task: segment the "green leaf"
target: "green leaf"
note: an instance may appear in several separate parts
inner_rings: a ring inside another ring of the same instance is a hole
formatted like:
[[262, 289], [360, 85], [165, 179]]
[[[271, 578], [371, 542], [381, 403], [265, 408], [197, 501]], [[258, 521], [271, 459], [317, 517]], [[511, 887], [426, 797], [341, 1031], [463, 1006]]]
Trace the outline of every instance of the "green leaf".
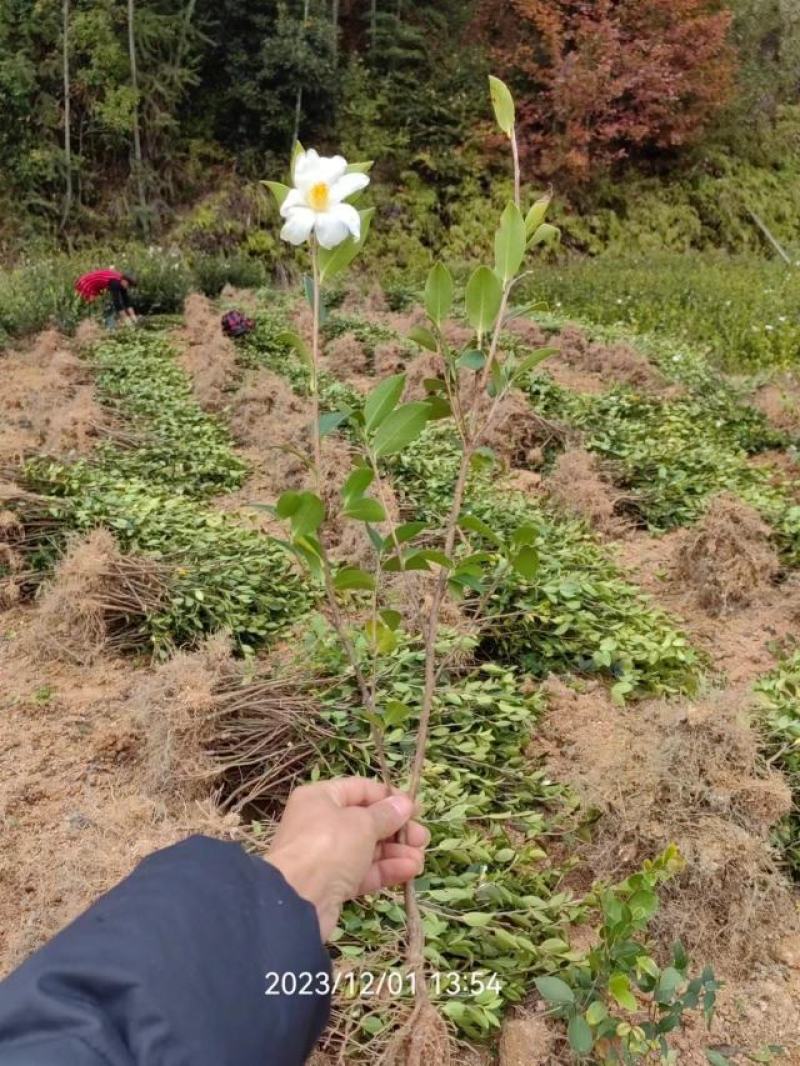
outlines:
[[468, 280], [466, 291], [466, 307], [467, 317], [472, 327], [481, 335], [491, 328], [497, 317], [502, 301], [502, 286], [495, 273], [486, 266], [481, 266], [476, 269]]
[[525, 219], [526, 237], [530, 238], [533, 234], [544, 221], [547, 211], [552, 199], [552, 192], [547, 192], [537, 199], [530, 209]]
[[394, 632], [381, 622], [374, 622], [370, 620], [365, 623], [364, 629], [368, 638], [379, 654], [388, 654], [395, 650], [397, 643], [397, 639]]
[[667, 1004], [672, 1000], [678, 988], [681, 986], [685, 979], [681, 973], [676, 969], [672, 967], [668, 967], [663, 970], [660, 976], [655, 992], [655, 1000], [660, 1004]]
[[516, 571], [527, 580], [531, 581], [535, 578], [539, 570], [539, 555], [535, 548], [529, 545], [523, 545], [517, 553], [512, 557], [511, 562]]
[[284, 201], [290, 190], [290, 187], [282, 183], [271, 181], [264, 181], [261, 183], [268, 188], [272, 194], [279, 208], [282, 206]]
[[477, 371], [482, 370], [485, 365], [486, 358], [483, 352], [473, 349], [462, 353], [456, 361], [456, 366], [460, 368], [473, 370]]
[[500, 537], [494, 532], [488, 524], [474, 515], [468, 513], [461, 515], [458, 521], [459, 527], [465, 530], [477, 533], [495, 544], [500, 545], [501, 541]]
[[452, 408], [450, 402], [442, 396], [436, 395], [431, 395], [427, 401], [428, 411], [428, 417], [430, 421], [433, 421], [449, 417], [452, 413]]
[[514, 278], [518, 272], [525, 254], [526, 246], [525, 222], [519, 209], [514, 202], [509, 202], [503, 212], [495, 238], [495, 272], [502, 282], [506, 284]]
[[349, 417], [351, 413], [348, 409], [344, 411], [339, 411], [327, 412], [321, 415], [319, 419], [319, 428], [320, 436], [325, 436], [331, 433], [346, 421]]
[[402, 617], [400, 613], [391, 609], [384, 609], [380, 611], [380, 617], [390, 630], [396, 631], [402, 621]]
[[397, 405], [405, 386], [406, 380], [406, 375], [402, 373], [384, 379], [367, 397], [364, 406], [365, 425], [368, 431], [375, 430]]
[[319, 249], [320, 274], [321, 280], [325, 281], [335, 276], [345, 270], [355, 258], [366, 242], [374, 213], [375, 208], [369, 208], [359, 212], [361, 220], [361, 234], [358, 241], [351, 237], [332, 249]]
[[443, 263], [437, 262], [430, 271], [426, 280], [424, 298], [426, 311], [430, 319], [439, 327], [451, 311], [453, 299], [453, 279], [448, 269]]
[[560, 243], [561, 232], [558, 228], [548, 223], [544, 223], [538, 227], [528, 242], [529, 249], [541, 244], [551, 248]]
[[383, 716], [385, 723], [389, 726], [396, 726], [404, 724], [412, 714], [411, 709], [403, 702], [396, 700], [389, 700], [386, 704], [386, 708]]
[[429, 418], [429, 408], [427, 403], [417, 402], [403, 405], [392, 412], [380, 425], [374, 437], [373, 444], [376, 456], [380, 458], [395, 454], [420, 436]]
[[462, 914], [458, 914], [458, 919], [468, 926], [475, 928], [483, 928], [491, 924], [494, 919], [493, 913], [473, 912]]
[[360, 497], [371, 484], [374, 479], [374, 473], [369, 467], [358, 467], [350, 473], [341, 490], [341, 494], [344, 500], [348, 501], [353, 497]]
[[348, 164], [346, 169], [346, 173], [361, 173], [368, 174], [374, 165], [374, 161], [359, 161]]
[[350, 498], [344, 511], [345, 517], [367, 522], [383, 522], [386, 518], [385, 510], [380, 501], [370, 497], [362, 497], [358, 498]]
[[522, 357], [514, 369], [515, 375], [523, 373], [536, 367], [552, 355], [557, 354], [560, 349], [553, 347], [546, 347], [529, 353]]
[[572, 990], [561, 978], [551, 977], [535, 978], [535, 984], [540, 994], [545, 1001], [551, 1004], [560, 1006], [574, 1004], [575, 998]]
[[576, 1014], [571, 1019], [569, 1023], [567, 1033], [570, 1046], [575, 1053], [580, 1056], [588, 1055], [592, 1051], [594, 1043], [593, 1035], [590, 1027], [582, 1015]]
[[426, 523], [421, 521], [414, 521], [412, 522], [404, 523], [395, 528], [393, 539], [400, 543], [404, 543], [414, 538], [420, 532], [426, 528]]
[[334, 580], [334, 587], [340, 591], [356, 589], [373, 590], [375, 586], [374, 576], [356, 567], [344, 567], [336, 573]]
[[278, 343], [286, 346], [292, 348], [305, 364], [310, 367], [312, 364], [312, 356], [303, 338], [295, 331], [288, 330], [280, 333], [276, 339]]
[[490, 75], [489, 80], [491, 102], [498, 125], [502, 132], [508, 136], [511, 135], [515, 122], [515, 107], [513, 97], [509, 89], [502, 80]]
[[712, 1049], [706, 1049], [706, 1057], [711, 1066], [730, 1066], [730, 1060], [722, 1054]]
[[623, 1008], [629, 1011], [636, 1011], [638, 1007], [637, 1001], [632, 993], [629, 979], [627, 975], [621, 972], [616, 972], [610, 976], [608, 983], [609, 992], [616, 1002]]
[[529, 523], [524, 523], [513, 531], [511, 539], [512, 544], [520, 546], [534, 544], [538, 537], [538, 531], [536, 527]]
[[438, 343], [432, 332], [424, 326], [419, 325], [412, 328], [409, 332], [408, 336], [409, 340], [434, 353], [438, 351]]
[[600, 1000], [595, 1000], [586, 1011], [585, 1016], [587, 1023], [592, 1026], [597, 1026], [608, 1016], [608, 1012], [604, 1003]]
[[294, 511], [291, 516], [292, 527], [296, 537], [303, 537], [315, 532], [324, 521], [325, 513], [324, 505], [318, 496], [310, 492], [303, 492], [299, 494], [300, 498], [299, 506]]
[[278, 517], [284, 519], [291, 517], [297, 510], [301, 503], [301, 494], [295, 491], [285, 491], [279, 498], [276, 504], [275, 511]]

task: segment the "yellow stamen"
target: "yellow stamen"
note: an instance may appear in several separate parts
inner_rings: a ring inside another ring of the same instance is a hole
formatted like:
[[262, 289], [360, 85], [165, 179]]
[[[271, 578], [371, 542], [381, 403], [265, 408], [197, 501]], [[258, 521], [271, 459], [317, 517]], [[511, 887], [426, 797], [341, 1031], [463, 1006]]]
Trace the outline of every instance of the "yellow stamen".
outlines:
[[318, 182], [311, 187], [308, 194], [308, 201], [311, 208], [319, 213], [327, 210], [329, 206], [329, 194], [330, 192], [328, 184], [324, 182]]

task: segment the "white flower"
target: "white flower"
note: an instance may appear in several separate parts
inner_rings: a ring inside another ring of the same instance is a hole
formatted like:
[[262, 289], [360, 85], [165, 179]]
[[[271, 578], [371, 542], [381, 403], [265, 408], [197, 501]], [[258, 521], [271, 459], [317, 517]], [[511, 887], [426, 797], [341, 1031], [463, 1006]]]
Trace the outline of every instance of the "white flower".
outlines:
[[321, 157], [314, 149], [300, 153], [295, 162], [293, 178], [294, 186], [287, 195], [280, 210], [281, 215], [286, 221], [281, 231], [281, 238], [295, 245], [302, 244], [314, 233], [320, 245], [327, 249], [334, 248], [349, 237], [360, 238], [360, 217], [357, 210], [344, 200], [369, 185], [369, 177], [362, 173], [347, 173], [347, 161], [341, 156]]

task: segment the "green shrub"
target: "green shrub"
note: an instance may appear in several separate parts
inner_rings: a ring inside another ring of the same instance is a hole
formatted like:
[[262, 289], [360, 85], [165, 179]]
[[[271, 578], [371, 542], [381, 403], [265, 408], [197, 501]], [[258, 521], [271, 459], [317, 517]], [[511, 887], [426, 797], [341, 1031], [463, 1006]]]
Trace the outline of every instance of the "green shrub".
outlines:
[[195, 287], [211, 298], [216, 298], [227, 284], [240, 288], [262, 288], [267, 282], [267, 273], [262, 261], [243, 255], [235, 255], [231, 257], [205, 255], [192, 257], [192, 273]]
[[776, 841], [783, 851], [790, 869], [796, 879], [800, 880], [800, 652], [796, 652], [772, 672], [758, 682], [754, 690], [761, 697], [762, 707], [760, 718], [765, 737], [767, 752], [771, 759], [786, 775], [792, 789], [793, 810], [776, 828]]

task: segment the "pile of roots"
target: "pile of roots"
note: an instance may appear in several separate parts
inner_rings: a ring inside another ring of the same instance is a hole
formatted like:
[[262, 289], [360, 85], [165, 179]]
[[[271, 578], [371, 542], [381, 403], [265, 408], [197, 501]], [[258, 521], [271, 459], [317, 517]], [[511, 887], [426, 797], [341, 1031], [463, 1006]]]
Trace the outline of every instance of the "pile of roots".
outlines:
[[695, 592], [699, 605], [710, 614], [720, 616], [753, 603], [766, 589], [779, 572], [780, 564], [777, 551], [770, 541], [770, 529], [755, 510], [731, 494], [725, 493], [713, 498], [703, 518], [678, 544], [675, 561], [676, 572]]

